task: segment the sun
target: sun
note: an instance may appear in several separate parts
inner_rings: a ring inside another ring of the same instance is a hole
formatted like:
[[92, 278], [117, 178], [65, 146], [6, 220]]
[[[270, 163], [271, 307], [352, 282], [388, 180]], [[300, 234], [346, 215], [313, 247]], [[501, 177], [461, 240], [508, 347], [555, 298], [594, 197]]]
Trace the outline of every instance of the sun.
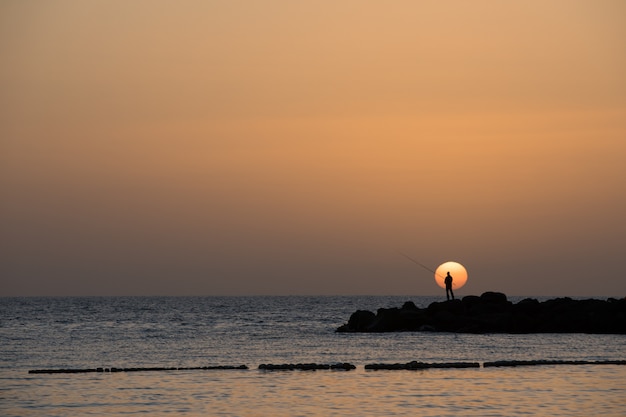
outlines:
[[442, 264], [436, 269], [434, 278], [435, 277], [436, 284], [445, 289], [445, 285], [444, 280], [448, 271], [453, 278], [452, 285], [453, 290], [463, 287], [466, 283], [468, 279], [468, 275], [467, 271], [464, 266], [459, 263], [451, 261], [449, 261]]

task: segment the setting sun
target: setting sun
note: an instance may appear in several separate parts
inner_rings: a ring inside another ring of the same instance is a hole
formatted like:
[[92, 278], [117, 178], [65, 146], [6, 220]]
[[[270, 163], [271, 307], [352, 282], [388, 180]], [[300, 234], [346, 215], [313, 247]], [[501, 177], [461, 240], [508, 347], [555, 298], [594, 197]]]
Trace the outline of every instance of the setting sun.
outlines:
[[435, 281], [440, 287], [445, 289], [445, 285], [444, 280], [448, 271], [453, 278], [452, 287], [454, 290], [458, 289], [462, 287], [466, 284], [468, 277], [468, 273], [464, 266], [456, 262], [450, 261], [442, 264], [436, 269], [435, 274]]

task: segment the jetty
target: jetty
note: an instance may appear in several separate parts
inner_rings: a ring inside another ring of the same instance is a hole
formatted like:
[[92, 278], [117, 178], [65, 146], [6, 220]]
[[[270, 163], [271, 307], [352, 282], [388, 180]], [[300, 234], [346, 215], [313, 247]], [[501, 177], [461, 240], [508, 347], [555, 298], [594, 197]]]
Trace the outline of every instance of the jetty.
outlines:
[[466, 296], [461, 299], [431, 303], [427, 308], [419, 308], [411, 301], [407, 301], [401, 308], [379, 308], [376, 313], [366, 310], [358, 310], [352, 314], [347, 323], [339, 327], [335, 331], [349, 333], [418, 331], [468, 333], [509, 333], [514, 334], [549, 333], [626, 334], [626, 299], [618, 299], [610, 298], [606, 300], [592, 299], [579, 300], [566, 297], [540, 301], [530, 298], [523, 299], [517, 303], [511, 303], [505, 294], [498, 292], [486, 292], [479, 296]]
[[[491, 368], [514, 367], [572, 365], [626, 365], [626, 360], [509, 360], [491, 361], [482, 363], [476, 362], [429, 362], [413, 361], [406, 363], [374, 363], [364, 365], [363, 369], [367, 371], [383, 371], [445, 369]], [[155, 367], [111, 368], [79, 368], [41, 369], [31, 370], [27, 373], [41, 375], [64, 374], [107, 373], [134, 372], [175, 371], [189, 371], [210, 370], [214, 371], [249, 370], [248, 365], [238, 366], [213, 366], [191, 367]], [[257, 369], [261, 371], [351, 371], [357, 369], [356, 365], [346, 362], [329, 364], [307, 363], [294, 364], [290, 363], [278, 364], [260, 364]]]
[[133, 372], [148, 372], [171, 371], [187, 371], [210, 370], [248, 370], [247, 365], [240, 365], [236, 366], [226, 365], [220, 365], [216, 366], [181, 367], [113, 367], [107, 368], [103, 367], [91, 368], [69, 368], [47, 369], [40, 369], [30, 370], [28, 374], [68, 374], [91, 373], [104, 373]]

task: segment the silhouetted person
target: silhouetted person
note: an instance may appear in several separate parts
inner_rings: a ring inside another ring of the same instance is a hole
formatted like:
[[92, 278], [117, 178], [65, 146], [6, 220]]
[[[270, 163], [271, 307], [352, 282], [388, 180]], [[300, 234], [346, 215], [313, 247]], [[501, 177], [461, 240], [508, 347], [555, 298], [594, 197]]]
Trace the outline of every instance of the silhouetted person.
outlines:
[[452, 286], [453, 278], [450, 274], [450, 272], [447, 272], [447, 276], [445, 277], [444, 281], [446, 288], [446, 295], [448, 302], [450, 299], [450, 295], [453, 301], [454, 299], [454, 294], [452, 290]]

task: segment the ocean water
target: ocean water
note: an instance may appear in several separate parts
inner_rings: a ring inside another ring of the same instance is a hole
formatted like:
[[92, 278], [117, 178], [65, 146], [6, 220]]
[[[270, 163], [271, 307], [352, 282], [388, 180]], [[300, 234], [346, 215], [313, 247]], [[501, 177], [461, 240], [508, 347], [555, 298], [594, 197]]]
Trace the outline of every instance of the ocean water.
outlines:
[[[626, 360], [626, 335], [548, 334], [519, 335], [424, 333], [347, 334], [334, 332], [356, 310], [399, 306], [410, 299], [423, 308], [436, 299], [427, 297], [128, 297], [0, 298], [0, 416], [110, 416], [114, 415], [189, 416], [497, 416], [525, 415], [544, 416], [626, 416], [626, 365], [564, 365], [506, 368], [435, 369], [415, 371], [372, 371], [363, 369], [369, 363], [439, 362], [554, 359], [559, 360]], [[28, 374], [31, 369], [159, 367], [195, 367], [248, 365], [249, 370], [186, 370], [68, 374]], [[354, 371], [264, 371], [256, 368], [262, 363], [331, 363], [348, 362], [358, 366]]]

